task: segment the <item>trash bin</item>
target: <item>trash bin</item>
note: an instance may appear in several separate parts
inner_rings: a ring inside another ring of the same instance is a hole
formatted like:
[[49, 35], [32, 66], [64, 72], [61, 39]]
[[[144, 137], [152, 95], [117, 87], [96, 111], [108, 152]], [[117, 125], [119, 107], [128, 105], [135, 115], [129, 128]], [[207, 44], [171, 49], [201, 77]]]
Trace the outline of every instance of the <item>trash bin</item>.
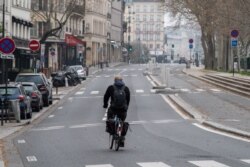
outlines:
[[15, 119], [18, 123], [21, 121], [20, 110], [19, 100], [9, 100], [9, 114], [11, 111], [14, 115]]

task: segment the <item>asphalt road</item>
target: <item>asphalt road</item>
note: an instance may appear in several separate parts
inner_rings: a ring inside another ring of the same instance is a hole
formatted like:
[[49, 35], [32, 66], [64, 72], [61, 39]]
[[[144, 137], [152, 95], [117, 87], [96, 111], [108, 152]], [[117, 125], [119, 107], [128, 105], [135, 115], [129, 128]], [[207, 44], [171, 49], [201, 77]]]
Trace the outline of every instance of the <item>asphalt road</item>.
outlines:
[[[113, 68], [97, 73], [86, 86], [81, 88], [61, 106], [55, 110], [52, 114], [41, 122], [22, 134], [16, 137], [13, 142], [17, 148], [23, 163], [24, 167], [122, 167], [136, 167], [140, 166], [145, 167], [192, 167], [196, 166], [205, 167], [246, 167], [250, 165], [250, 143], [206, 131], [198, 127], [199, 125], [196, 121], [183, 119], [166, 101], [163, 95], [151, 93], [152, 85], [142, 73], [146, 67], [141, 65], [130, 65]], [[126, 138], [125, 148], [123, 148], [117, 152], [113, 150], [108, 150], [108, 134], [104, 132], [105, 128], [105, 111], [102, 107], [103, 95], [108, 85], [113, 83], [113, 76], [118, 73], [122, 75], [126, 84], [130, 88], [131, 94], [131, 104], [129, 108], [127, 120], [131, 125], [131, 132], [129, 131]], [[173, 75], [172, 84], [183, 86], [178, 76]]]

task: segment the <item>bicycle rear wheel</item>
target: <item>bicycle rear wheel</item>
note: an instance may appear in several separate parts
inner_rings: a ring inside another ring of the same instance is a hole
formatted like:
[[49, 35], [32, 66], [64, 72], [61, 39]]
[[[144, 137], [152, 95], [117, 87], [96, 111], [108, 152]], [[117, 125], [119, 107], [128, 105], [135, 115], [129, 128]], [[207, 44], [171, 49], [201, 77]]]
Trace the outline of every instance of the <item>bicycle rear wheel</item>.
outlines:
[[110, 133], [109, 138], [109, 149], [112, 149], [113, 148], [114, 140], [114, 135], [111, 135]]

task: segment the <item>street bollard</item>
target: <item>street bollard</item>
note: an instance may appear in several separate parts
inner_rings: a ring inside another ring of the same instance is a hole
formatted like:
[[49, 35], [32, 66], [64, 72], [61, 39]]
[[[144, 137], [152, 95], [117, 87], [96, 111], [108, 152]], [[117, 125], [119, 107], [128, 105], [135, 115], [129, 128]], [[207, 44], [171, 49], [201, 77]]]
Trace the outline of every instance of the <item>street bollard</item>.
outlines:
[[65, 77], [65, 87], [68, 87], [68, 79], [69, 78]]

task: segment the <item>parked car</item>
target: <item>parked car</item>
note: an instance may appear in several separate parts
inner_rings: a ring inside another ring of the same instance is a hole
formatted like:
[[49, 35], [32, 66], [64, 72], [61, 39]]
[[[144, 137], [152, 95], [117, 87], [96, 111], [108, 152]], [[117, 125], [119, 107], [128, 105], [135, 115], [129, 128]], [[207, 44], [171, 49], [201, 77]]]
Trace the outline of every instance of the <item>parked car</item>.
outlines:
[[74, 69], [77, 73], [79, 78], [83, 80], [87, 79], [86, 78], [86, 69], [81, 65], [71, 65], [73, 66], [68, 66], [66, 67], [66, 71], [71, 70], [69, 69]]
[[44, 106], [48, 106], [53, 103], [52, 93], [52, 84], [46, 77], [43, 73], [19, 73], [16, 78], [15, 81], [16, 82], [34, 82], [38, 88], [41, 93], [42, 93], [43, 101]]
[[43, 101], [42, 94], [39, 90], [34, 82], [22, 82], [22, 84], [27, 94], [31, 99], [31, 105], [32, 111], [41, 111], [39, 110], [43, 108]]
[[[7, 95], [6, 93], [6, 89], [5, 85], [1, 85], [0, 88], [0, 100], [1, 98], [0, 104], [0, 108], [4, 107], [2, 105], [2, 100], [8, 99], [7, 100], [7, 101], [10, 100], [18, 99], [19, 101], [20, 109], [20, 113], [21, 119], [25, 119], [25, 118], [29, 119], [32, 118], [32, 113], [30, 97], [26, 94], [24, 87], [20, 84], [18, 83], [14, 83], [16, 84], [8, 84], [7, 89]], [[6, 105], [7, 107], [7, 103], [6, 101]]]

